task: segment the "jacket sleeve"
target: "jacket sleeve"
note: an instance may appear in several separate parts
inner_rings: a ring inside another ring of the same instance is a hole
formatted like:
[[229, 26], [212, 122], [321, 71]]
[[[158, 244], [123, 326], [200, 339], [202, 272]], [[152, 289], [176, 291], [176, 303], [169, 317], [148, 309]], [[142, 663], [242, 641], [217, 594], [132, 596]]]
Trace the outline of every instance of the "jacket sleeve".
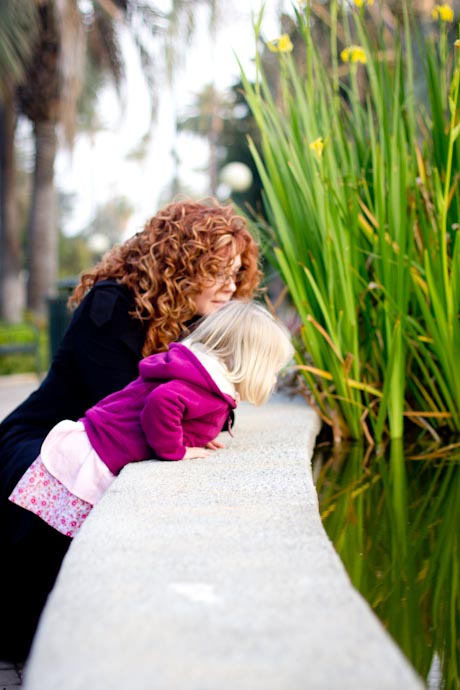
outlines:
[[141, 425], [148, 443], [155, 453], [156, 457], [168, 460], [180, 460], [184, 457], [186, 450], [183, 438], [183, 422], [187, 409], [187, 403], [186, 398], [175, 381], [171, 381], [160, 385], [150, 393], [140, 416]]

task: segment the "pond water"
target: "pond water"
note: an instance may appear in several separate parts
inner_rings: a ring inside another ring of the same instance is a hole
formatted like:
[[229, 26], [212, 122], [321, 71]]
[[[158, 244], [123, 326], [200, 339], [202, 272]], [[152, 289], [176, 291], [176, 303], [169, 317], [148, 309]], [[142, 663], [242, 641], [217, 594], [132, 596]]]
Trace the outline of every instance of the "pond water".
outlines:
[[404, 446], [402, 442], [393, 441], [381, 454], [371, 453], [359, 445], [336, 448], [319, 444], [313, 457], [313, 469], [323, 523], [353, 582], [431, 690], [460, 690], [460, 443], [445, 447], [415, 443]]

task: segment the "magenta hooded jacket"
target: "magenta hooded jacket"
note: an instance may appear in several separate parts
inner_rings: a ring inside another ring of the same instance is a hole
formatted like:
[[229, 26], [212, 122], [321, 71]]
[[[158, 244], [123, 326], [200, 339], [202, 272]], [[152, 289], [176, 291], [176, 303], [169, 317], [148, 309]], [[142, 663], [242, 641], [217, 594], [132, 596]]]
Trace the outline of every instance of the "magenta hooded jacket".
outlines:
[[223, 428], [230, 417], [230, 411], [236, 407], [236, 402], [232, 397], [222, 392], [206, 369], [189, 349], [179, 343], [173, 343], [167, 352], [152, 355], [142, 360], [139, 365], [139, 377], [123, 389], [108, 396], [87, 411], [81, 420], [94, 449], [113, 474], [118, 474], [127, 463], [153, 458], [177, 460], [184, 458], [186, 447], [200, 447], [214, 439]]

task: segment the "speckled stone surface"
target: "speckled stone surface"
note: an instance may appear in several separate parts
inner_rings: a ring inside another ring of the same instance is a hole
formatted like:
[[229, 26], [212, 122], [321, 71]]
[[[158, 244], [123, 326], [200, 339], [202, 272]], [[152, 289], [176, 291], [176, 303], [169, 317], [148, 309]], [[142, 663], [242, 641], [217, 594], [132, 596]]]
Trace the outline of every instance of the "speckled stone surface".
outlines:
[[410, 690], [424, 686], [353, 586], [322, 527], [309, 463], [319, 427], [318, 417], [301, 401], [275, 396], [266, 407], [258, 409], [243, 405], [238, 409], [234, 438], [223, 437], [227, 447], [210, 458], [174, 463], [151, 461], [127, 466], [92, 514], [69, 551], [46, 608], [25, 673], [25, 690], [223, 690]]

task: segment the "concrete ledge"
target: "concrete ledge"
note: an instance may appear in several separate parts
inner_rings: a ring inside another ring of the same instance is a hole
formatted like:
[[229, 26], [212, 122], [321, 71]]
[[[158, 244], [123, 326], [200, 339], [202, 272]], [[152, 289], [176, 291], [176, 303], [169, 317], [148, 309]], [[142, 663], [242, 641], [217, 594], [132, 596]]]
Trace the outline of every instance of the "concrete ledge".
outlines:
[[91, 515], [69, 551], [41, 621], [26, 672], [25, 690], [111, 690], [124, 687], [139, 690], [396, 690], [424, 687], [359, 594], [354, 590], [322, 526], [309, 464], [319, 423], [315, 414], [301, 401], [294, 402], [278, 396], [260, 411], [249, 406], [239, 407], [234, 439], [213, 458], [176, 463], [147, 462], [127, 467]]

